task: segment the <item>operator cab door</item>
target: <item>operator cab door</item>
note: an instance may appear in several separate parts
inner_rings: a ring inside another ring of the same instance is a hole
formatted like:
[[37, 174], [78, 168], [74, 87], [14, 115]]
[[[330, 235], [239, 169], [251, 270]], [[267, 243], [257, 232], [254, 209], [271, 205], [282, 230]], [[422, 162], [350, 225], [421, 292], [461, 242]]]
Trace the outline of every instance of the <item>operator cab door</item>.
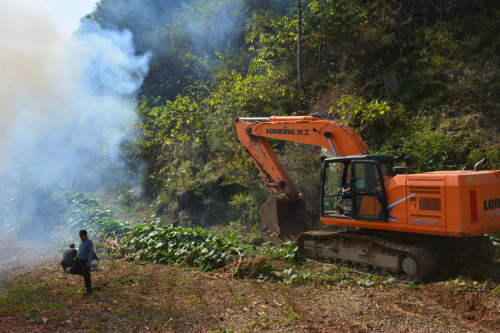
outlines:
[[383, 222], [388, 222], [387, 215], [387, 205], [384, 182], [379, 163], [370, 160], [366, 161], [353, 161], [352, 165], [353, 177], [351, 180], [351, 187], [353, 199], [353, 215], [355, 219], [359, 220]]

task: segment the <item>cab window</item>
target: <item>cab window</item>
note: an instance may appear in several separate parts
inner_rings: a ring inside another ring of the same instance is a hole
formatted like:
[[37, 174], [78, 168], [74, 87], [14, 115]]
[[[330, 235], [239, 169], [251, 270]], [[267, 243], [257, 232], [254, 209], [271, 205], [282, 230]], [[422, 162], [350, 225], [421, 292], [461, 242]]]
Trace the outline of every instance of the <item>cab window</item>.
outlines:
[[325, 175], [324, 190], [324, 196], [333, 196], [338, 194], [338, 189], [342, 187], [342, 182], [344, 171], [344, 163], [330, 163], [326, 169]]
[[355, 176], [355, 191], [380, 191], [380, 179], [376, 164], [374, 163], [358, 163], [360, 164], [355, 164], [355, 168], [354, 172]]
[[339, 215], [343, 217], [348, 215], [352, 215], [352, 193], [350, 185], [352, 170], [351, 166], [349, 162], [334, 162], [326, 165], [325, 168], [323, 188], [323, 214], [328, 215]]
[[381, 163], [380, 166], [382, 173], [384, 181], [385, 182], [393, 178], [392, 173], [391, 164], [389, 163]]
[[354, 195], [355, 206], [354, 211], [356, 218], [360, 218], [379, 219], [382, 211], [383, 207], [380, 201], [380, 195], [383, 195], [381, 181], [382, 177], [378, 170], [377, 163], [355, 163], [354, 166], [355, 188]]

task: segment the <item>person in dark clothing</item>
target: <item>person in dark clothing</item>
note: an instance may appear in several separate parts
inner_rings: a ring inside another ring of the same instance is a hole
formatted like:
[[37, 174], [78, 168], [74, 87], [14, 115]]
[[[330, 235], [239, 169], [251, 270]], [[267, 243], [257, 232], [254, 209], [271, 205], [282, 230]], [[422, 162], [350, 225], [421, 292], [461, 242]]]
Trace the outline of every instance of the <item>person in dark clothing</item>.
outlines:
[[63, 255], [63, 260], [61, 261], [61, 265], [64, 271], [67, 272], [67, 268], [71, 268], [73, 265], [76, 259], [78, 251], [75, 248], [75, 244], [71, 243], [68, 249], [66, 249]]
[[90, 273], [91, 263], [94, 251], [92, 239], [88, 238], [86, 230], [82, 230], [78, 233], [81, 241], [78, 252], [76, 261], [72, 267], [70, 271], [71, 274], [82, 275], [84, 279], [86, 290], [85, 296], [91, 295], [91, 277]]

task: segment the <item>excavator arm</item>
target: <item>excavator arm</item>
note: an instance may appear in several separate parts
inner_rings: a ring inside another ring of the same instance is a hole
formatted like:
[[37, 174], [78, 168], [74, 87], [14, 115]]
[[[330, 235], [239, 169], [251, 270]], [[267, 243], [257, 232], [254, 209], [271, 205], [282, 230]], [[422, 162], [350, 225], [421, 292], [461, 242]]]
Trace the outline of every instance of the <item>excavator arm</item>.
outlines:
[[272, 138], [315, 145], [331, 150], [335, 156], [364, 155], [371, 153], [367, 146], [355, 131], [329, 115], [316, 113], [306, 116], [298, 116], [246, 118], [235, 118], [236, 133], [238, 138], [260, 172], [266, 183], [275, 193], [261, 208], [261, 220], [271, 231], [280, 236], [294, 236], [309, 229], [306, 212], [304, 196], [297, 191], [271, 148], [266, 138]]

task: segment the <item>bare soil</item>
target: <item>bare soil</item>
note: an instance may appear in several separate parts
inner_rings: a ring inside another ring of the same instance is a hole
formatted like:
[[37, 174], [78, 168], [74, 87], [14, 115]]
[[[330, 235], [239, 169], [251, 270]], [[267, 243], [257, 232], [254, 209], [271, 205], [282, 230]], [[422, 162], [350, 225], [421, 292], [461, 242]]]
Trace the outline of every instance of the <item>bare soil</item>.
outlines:
[[53, 264], [62, 260], [61, 255], [57, 253], [57, 249], [53, 242], [44, 242], [43, 239], [39, 240], [25, 241], [14, 239], [6, 235], [0, 234], [0, 290], [4, 281], [23, 272], [27, 272], [36, 267], [49, 264]]
[[[104, 260], [97, 271], [92, 272], [94, 294], [90, 297], [83, 296], [84, 288], [82, 277], [64, 273], [58, 265], [59, 255], [49, 254], [56, 250], [51, 248], [44, 260], [36, 257], [22, 245], [20, 250], [13, 244], [3, 240], [0, 244], [11, 251], [11, 260], [2, 262], [1, 270], [5, 287], [0, 293], [0, 332], [51, 331], [56, 332], [224, 332], [326, 332], [500, 332], [500, 298], [484, 285], [467, 288], [457, 288], [453, 283], [435, 282], [413, 289], [403, 284], [378, 284], [372, 287], [354, 286], [339, 283], [332, 285], [285, 285], [274, 282], [259, 283], [254, 279], [234, 279], [219, 272], [205, 273], [193, 269], [121, 260]], [[37, 254], [44, 253], [38, 248]]]

